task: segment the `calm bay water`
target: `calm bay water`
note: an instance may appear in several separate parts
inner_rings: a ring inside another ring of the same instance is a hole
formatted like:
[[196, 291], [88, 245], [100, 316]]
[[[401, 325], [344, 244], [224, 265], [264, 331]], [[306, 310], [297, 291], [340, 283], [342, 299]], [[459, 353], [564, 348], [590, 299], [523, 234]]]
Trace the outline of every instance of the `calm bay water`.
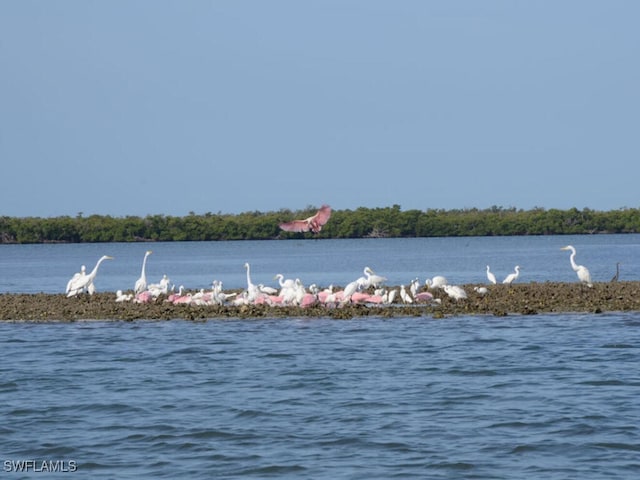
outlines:
[[640, 467], [640, 317], [636, 314], [544, 315], [525, 317], [463, 317], [444, 320], [425, 318], [330, 320], [326, 319], [186, 322], [87, 322], [43, 324], [0, 324], [0, 419], [0, 451], [4, 464], [27, 459], [74, 462], [81, 478], [422, 478], [587, 479], [636, 478]]
[[89, 272], [103, 254], [114, 256], [115, 260], [102, 262], [95, 284], [99, 292], [131, 289], [139, 276], [145, 251], [150, 249], [154, 252], [147, 262], [147, 276], [150, 282], [158, 282], [165, 273], [176, 286], [183, 285], [189, 289], [209, 288], [214, 279], [223, 281], [225, 288], [239, 288], [247, 286], [244, 262], [250, 262], [253, 284], [275, 285], [274, 276], [279, 272], [290, 278], [300, 278], [305, 285], [344, 285], [361, 276], [365, 265], [388, 278], [391, 285], [407, 284], [417, 276], [421, 282], [435, 275], [445, 275], [453, 284], [486, 282], [485, 270], [488, 263], [500, 280], [513, 271], [516, 264], [522, 267], [520, 282], [577, 281], [569, 262], [569, 252], [559, 250], [563, 245], [572, 244], [578, 249], [577, 261], [589, 268], [595, 281], [609, 281], [614, 274], [616, 262], [621, 262], [621, 279], [640, 280], [640, 235], [623, 235], [443, 238], [271, 241], [137, 243], [50, 245], [0, 245], [0, 292], [39, 293], [63, 293], [67, 282], [83, 263]]
[[[314, 319], [100, 322], [0, 323], [0, 458], [6, 478], [42, 478], [72, 476], [79, 478], [329, 478], [636, 479], [640, 465], [640, 313], [590, 315], [472, 316], [436, 320], [428, 317], [386, 319], [373, 317], [348, 320]], [[254, 283], [271, 283], [275, 272], [302, 279], [306, 283], [343, 284], [360, 275], [366, 264], [388, 277], [391, 285], [443, 273], [456, 283], [483, 282], [487, 262], [501, 279], [517, 264], [523, 267], [521, 281], [576, 281], [562, 246], [571, 243], [578, 248], [578, 262], [589, 266], [596, 281], [609, 281], [617, 261], [622, 262], [622, 279], [639, 280], [640, 235], [619, 236], [252, 242], [143, 244], [0, 246], [0, 292], [61, 292], [71, 274], [106, 253], [117, 258], [102, 265], [96, 284], [101, 292], [133, 287], [145, 249], [152, 248], [147, 274], [152, 281], [166, 272], [176, 284], [205, 289], [215, 277], [231, 288], [246, 286], [244, 262], [251, 262]], [[77, 469], [76, 473], [36, 474], [43, 464], [58, 469]]]

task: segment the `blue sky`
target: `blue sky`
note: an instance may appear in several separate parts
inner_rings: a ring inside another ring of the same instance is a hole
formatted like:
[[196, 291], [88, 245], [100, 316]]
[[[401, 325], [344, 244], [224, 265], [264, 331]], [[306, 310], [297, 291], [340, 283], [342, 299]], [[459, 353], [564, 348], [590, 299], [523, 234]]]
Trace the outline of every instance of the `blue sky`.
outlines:
[[154, 0], [1, 0], [0, 5], [0, 149], [1, 167], [0, 216], [134, 215], [293, 210], [327, 203], [336, 209], [400, 205], [403, 210], [506, 207], [608, 210], [639, 206], [640, 148], [640, 1], [542, 0], [518, 1], [476, 0], [170, 1]]

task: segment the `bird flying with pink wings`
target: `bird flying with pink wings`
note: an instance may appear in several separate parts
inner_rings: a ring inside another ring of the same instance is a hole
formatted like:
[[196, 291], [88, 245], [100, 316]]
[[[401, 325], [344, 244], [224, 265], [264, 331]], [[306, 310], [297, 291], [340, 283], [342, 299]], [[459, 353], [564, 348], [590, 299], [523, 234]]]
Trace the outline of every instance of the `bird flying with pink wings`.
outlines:
[[323, 205], [313, 216], [300, 220], [294, 220], [289, 222], [281, 223], [279, 226], [282, 230], [292, 232], [306, 232], [310, 231], [314, 233], [319, 233], [324, 225], [327, 223], [331, 215], [331, 207], [327, 205]]

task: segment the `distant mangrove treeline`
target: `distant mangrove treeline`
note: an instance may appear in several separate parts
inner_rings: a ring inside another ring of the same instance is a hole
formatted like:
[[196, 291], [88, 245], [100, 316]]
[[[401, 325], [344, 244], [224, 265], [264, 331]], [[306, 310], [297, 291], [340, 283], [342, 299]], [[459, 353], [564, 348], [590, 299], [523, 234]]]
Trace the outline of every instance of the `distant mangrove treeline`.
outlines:
[[438, 209], [402, 211], [399, 205], [383, 208], [360, 208], [353, 210], [334, 210], [330, 220], [319, 234], [283, 232], [279, 228], [279, 223], [312, 215], [317, 210], [313, 207], [297, 211], [285, 209], [274, 212], [248, 212], [237, 214], [191, 214], [181, 217], [158, 215], [116, 217], [105, 215], [46, 217], [0, 217], [0, 243], [69, 243], [159, 241], [211, 241], [304, 238], [431, 237], [456, 236], [490, 236], [612, 233], [640, 233], [640, 209], [626, 208], [610, 211], [579, 210], [575, 208], [565, 210], [536, 208], [531, 210], [496, 207], [481, 209], [442, 210]]

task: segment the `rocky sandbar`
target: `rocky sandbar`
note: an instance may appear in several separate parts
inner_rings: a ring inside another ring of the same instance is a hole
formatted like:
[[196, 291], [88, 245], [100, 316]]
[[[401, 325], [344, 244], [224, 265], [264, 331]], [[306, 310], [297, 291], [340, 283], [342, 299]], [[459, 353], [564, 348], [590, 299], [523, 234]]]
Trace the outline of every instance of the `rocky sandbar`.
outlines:
[[576, 283], [545, 282], [507, 285], [488, 285], [489, 292], [483, 296], [476, 293], [471, 285], [463, 285], [469, 298], [455, 301], [439, 290], [432, 291], [435, 298], [441, 299], [441, 303], [405, 305], [399, 302], [389, 306], [367, 305], [348, 305], [331, 308], [323, 305], [307, 307], [273, 307], [262, 305], [225, 306], [189, 305], [176, 305], [166, 302], [164, 297], [160, 297], [155, 303], [143, 304], [129, 302], [117, 303], [115, 293], [99, 293], [68, 298], [63, 294], [0, 294], [0, 321], [36, 321], [117, 320], [153, 319], [160, 320], [179, 319], [200, 320], [213, 319], [256, 318], [321, 317], [344, 319], [367, 316], [390, 317], [425, 316], [440, 318], [450, 316], [483, 314], [499, 316], [510, 314], [525, 314], [575, 312], [599, 313], [613, 311], [640, 311], [640, 282], [625, 282], [595, 283], [592, 288]]

